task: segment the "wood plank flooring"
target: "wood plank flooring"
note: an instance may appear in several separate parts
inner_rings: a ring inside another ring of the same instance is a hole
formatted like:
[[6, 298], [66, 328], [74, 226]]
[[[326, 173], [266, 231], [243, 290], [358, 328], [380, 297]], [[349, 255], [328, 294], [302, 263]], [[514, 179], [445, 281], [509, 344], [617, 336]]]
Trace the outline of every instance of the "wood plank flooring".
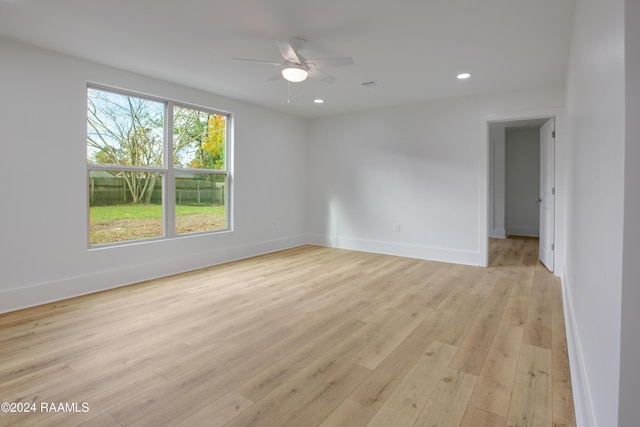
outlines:
[[0, 315], [0, 402], [14, 402], [36, 410], [30, 413], [0, 412], [1, 426], [390, 426], [575, 426], [560, 285], [559, 281], [537, 261], [537, 240], [522, 238], [490, 241], [490, 268], [480, 268], [320, 247], [310, 245], [12, 313]]

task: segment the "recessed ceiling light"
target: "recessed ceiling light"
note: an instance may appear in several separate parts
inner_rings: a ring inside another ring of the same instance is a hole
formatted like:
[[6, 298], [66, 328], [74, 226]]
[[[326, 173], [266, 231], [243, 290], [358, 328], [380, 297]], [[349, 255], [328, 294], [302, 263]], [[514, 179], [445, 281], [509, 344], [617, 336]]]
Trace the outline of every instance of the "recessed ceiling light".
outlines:
[[323, 99], [314, 99], [314, 101], [313, 102], [317, 104], [321, 104], [325, 102], [324, 101]]
[[467, 79], [471, 76], [470, 73], [461, 73], [457, 75], [457, 78], [462, 80], [463, 79]]

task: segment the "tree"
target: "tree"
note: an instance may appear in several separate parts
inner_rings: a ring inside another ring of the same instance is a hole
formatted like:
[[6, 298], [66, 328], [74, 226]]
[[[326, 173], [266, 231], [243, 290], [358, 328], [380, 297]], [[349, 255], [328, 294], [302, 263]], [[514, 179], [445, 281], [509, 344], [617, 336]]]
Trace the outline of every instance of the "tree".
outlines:
[[207, 169], [224, 169], [224, 156], [226, 128], [226, 122], [224, 117], [219, 115], [209, 115], [207, 122], [207, 131], [196, 153], [195, 157], [190, 164], [190, 168]]
[[[96, 164], [122, 166], [161, 167], [163, 163], [164, 135], [164, 103], [89, 88], [88, 93], [88, 161]], [[180, 168], [211, 169], [223, 169], [225, 156], [226, 120], [225, 116], [176, 105], [173, 109], [173, 151], [172, 155], [173, 165]], [[117, 175], [123, 178], [134, 203], [150, 202], [154, 187], [159, 173], [151, 171], [124, 171], [116, 167]], [[208, 174], [206, 178], [215, 180], [216, 176]]]
[[177, 106], [174, 110], [174, 165], [181, 167], [200, 169], [224, 169], [224, 156], [226, 133], [226, 120], [224, 116]]
[[[163, 104], [145, 99], [105, 92], [95, 89], [88, 89], [88, 160], [94, 163], [121, 166], [162, 166], [163, 143], [164, 109]], [[119, 171], [117, 175], [124, 179], [134, 203], [149, 203], [159, 173], [144, 171]]]

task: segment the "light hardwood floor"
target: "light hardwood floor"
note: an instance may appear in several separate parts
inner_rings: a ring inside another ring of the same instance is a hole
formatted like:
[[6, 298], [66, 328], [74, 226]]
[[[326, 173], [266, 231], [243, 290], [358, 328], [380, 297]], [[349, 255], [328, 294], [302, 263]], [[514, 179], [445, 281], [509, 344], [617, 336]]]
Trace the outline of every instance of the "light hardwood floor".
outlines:
[[[302, 247], [12, 313], [0, 316], [0, 402], [35, 402], [37, 413], [0, 413], [0, 425], [101, 426], [385, 426], [575, 426], [559, 280], [537, 262], [537, 239], [509, 239], [490, 241], [491, 267], [481, 268], [312, 246]], [[42, 412], [41, 403], [78, 403], [77, 413]]]

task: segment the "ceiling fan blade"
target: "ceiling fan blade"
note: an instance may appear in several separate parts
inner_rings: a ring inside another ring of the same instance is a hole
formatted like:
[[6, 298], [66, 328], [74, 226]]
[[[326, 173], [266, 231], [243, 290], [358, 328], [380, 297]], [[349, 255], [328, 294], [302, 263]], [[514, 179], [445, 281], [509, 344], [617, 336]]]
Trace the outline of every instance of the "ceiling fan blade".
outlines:
[[278, 71], [278, 72], [269, 78], [268, 81], [276, 81], [282, 79], [283, 79], [281, 71]]
[[333, 83], [337, 81], [338, 80], [337, 78], [318, 69], [311, 69], [309, 72], [310, 77], [322, 81], [326, 83]]
[[285, 61], [299, 65], [302, 65], [302, 61], [298, 56], [293, 47], [289, 43], [276, 40], [276, 44], [281, 54]]
[[338, 57], [334, 58], [328, 58], [308, 59], [307, 62], [317, 67], [324, 68], [337, 67], [346, 66], [350, 66], [355, 65], [353, 58], [349, 57]]
[[281, 66], [282, 64], [281, 62], [267, 61], [251, 59], [239, 58], [231, 58], [234, 60], [244, 61], [251, 62], [261, 63], [265, 64]]

